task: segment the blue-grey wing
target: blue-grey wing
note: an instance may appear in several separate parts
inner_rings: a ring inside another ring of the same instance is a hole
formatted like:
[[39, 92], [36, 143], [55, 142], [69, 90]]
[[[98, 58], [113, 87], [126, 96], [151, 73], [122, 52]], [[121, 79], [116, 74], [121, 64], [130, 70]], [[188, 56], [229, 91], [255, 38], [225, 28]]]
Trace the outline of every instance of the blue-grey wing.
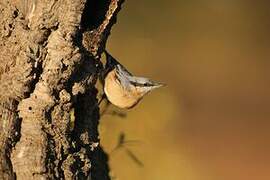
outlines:
[[131, 84], [130, 85], [130, 81], [132, 78], [133, 77], [131, 73], [126, 70], [122, 65], [118, 64], [117, 66], [116, 64], [116, 70], [117, 76], [123, 87], [123, 88], [128, 89], [129, 89]]

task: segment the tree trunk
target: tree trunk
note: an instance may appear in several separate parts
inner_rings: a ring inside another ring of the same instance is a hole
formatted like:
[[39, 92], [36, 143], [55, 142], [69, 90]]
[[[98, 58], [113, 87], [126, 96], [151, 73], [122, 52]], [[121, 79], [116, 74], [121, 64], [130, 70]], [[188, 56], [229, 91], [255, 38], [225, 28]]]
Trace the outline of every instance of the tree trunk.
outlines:
[[0, 179], [91, 179], [110, 179], [108, 173], [109, 169], [107, 163], [108, 158], [99, 145], [98, 133], [97, 129], [99, 117], [99, 109], [97, 103], [97, 90], [95, 86], [100, 68], [100, 55], [104, 50], [107, 38], [123, 0], [23, 0], [15, 0], [11, 1], [1, 0], [0, 5], [0, 139]]

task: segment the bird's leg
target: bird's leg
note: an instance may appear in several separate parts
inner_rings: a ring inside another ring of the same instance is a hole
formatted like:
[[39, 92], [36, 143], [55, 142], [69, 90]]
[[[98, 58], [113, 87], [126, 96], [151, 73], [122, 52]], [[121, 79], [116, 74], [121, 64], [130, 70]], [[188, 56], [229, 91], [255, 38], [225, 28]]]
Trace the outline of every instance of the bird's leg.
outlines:
[[106, 113], [108, 109], [111, 104], [106, 98], [103, 99], [106, 99], [106, 104], [103, 109], [100, 113], [100, 117], [101, 117]]
[[106, 97], [105, 93], [103, 93], [100, 100], [99, 99], [98, 105], [100, 105], [103, 100], [107, 98]]

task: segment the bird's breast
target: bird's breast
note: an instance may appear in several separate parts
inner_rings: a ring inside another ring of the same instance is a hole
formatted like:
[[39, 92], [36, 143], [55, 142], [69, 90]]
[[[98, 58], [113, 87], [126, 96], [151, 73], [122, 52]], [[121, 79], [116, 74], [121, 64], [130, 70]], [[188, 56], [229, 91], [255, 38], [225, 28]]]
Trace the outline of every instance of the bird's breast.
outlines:
[[108, 74], [105, 79], [104, 90], [105, 93], [109, 101], [113, 104], [121, 108], [130, 108], [137, 104], [137, 103], [139, 100], [139, 99], [136, 95], [136, 93], [132, 92], [132, 88], [131, 90], [123, 88], [121, 85], [121, 83], [117, 81], [115, 72], [113, 71], [109, 73]]

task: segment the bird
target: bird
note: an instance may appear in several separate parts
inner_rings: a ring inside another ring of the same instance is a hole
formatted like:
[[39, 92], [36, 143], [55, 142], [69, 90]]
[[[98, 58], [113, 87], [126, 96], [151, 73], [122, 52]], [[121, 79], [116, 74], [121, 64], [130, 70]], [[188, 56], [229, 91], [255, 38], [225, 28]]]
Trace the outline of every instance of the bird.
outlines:
[[112, 104], [120, 108], [127, 109], [132, 108], [139, 103], [144, 96], [155, 89], [156, 89], [161, 87], [165, 85], [163, 83], [155, 82], [147, 78], [143, 77], [138, 77], [133, 75], [121, 64], [111, 55], [105, 50], [106, 62], [102, 80], [103, 84], [104, 94], [108, 101]]

